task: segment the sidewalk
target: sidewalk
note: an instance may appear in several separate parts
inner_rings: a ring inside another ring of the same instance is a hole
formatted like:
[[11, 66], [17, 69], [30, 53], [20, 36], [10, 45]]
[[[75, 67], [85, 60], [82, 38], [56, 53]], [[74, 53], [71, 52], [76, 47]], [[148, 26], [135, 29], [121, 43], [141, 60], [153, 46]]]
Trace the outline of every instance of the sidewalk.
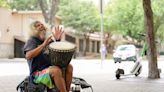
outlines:
[[[120, 80], [116, 80], [115, 75], [115, 71], [120, 65], [114, 64], [113, 60], [107, 60], [103, 62], [102, 62], [99, 60], [95, 59], [89, 60], [80, 59], [78, 60], [72, 60], [71, 62], [74, 67], [74, 76], [84, 78], [88, 83], [92, 85], [94, 92], [164, 92], [164, 72], [163, 74], [164, 68], [163, 69], [164, 62], [161, 60], [159, 63], [159, 67], [162, 68], [161, 78], [153, 80], [147, 79], [147, 63], [146, 61], [142, 62], [143, 66], [143, 70], [141, 74], [139, 77], [129, 76], [123, 77], [122, 76]], [[22, 59], [0, 59], [0, 92], [16, 92], [15, 87], [16, 89], [16, 85], [21, 81], [29, 74], [28, 67], [26, 60]], [[122, 62], [123, 68], [128, 71], [130, 71], [127, 69], [132, 67], [131, 66], [135, 63], [131, 62], [124, 62], [123, 64]], [[87, 89], [82, 92], [91, 92], [91, 90], [89, 89]]]

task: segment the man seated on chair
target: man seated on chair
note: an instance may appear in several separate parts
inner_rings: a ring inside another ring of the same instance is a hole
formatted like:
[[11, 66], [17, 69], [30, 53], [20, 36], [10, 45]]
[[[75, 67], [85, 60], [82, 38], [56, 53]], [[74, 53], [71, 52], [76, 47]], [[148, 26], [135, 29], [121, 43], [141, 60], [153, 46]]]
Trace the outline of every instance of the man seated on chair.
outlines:
[[47, 31], [45, 26], [39, 21], [34, 21], [30, 26], [31, 30], [30, 31], [30, 36], [26, 43], [25, 44], [24, 48], [25, 58], [27, 59], [30, 71], [30, 76], [32, 76], [32, 81], [37, 84], [37, 83], [41, 83], [45, 85], [50, 89], [54, 87], [54, 82], [57, 88], [58, 88], [60, 92], [69, 92], [70, 87], [72, 80], [72, 76], [73, 68], [71, 64], [69, 64], [66, 70], [66, 79], [64, 80], [62, 76], [62, 72], [60, 68], [57, 66], [52, 66], [50, 60], [49, 56], [46, 52], [46, 48], [52, 41], [52, 36], [57, 40], [55, 41], [60, 41], [62, 33], [63, 33], [62, 28], [56, 27], [55, 28], [52, 32], [53, 35], [49, 36], [50, 37], [46, 38], [46, 31]]

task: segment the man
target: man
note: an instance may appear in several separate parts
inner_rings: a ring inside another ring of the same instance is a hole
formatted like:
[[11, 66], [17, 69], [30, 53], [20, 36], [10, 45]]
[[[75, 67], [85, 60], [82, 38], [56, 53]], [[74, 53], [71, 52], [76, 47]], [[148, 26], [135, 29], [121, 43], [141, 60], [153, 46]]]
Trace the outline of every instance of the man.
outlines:
[[56, 40], [56, 41], [60, 41], [61, 37], [63, 33], [62, 28], [57, 27], [56, 26], [54, 30], [52, 30], [52, 34], [53, 35], [46, 38], [46, 27], [39, 21], [35, 21], [30, 25], [31, 29], [30, 33], [30, 37], [26, 43], [24, 47], [25, 58], [28, 60], [29, 70], [30, 68], [30, 74], [34, 83], [41, 83], [45, 85], [50, 89], [54, 87], [54, 82], [57, 88], [58, 88], [60, 92], [69, 92], [70, 87], [72, 80], [72, 76], [73, 68], [71, 64], [69, 64], [66, 70], [66, 81], [64, 80], [62, 76], [62, 72], [60, 68], [57, 66], [52, 66], [50, 60], [49, 56], [46, 52], [46, 48], [52, 41], [52, 36], [53, 36]]

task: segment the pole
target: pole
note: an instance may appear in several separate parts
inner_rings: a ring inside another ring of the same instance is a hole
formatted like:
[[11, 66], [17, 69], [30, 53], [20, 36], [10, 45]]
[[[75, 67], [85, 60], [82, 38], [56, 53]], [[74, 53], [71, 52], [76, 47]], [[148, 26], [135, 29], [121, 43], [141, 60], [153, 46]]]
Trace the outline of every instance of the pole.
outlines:
[[102, 64], [104, 60], [103, 55], [103, 50], [102, 52], [103, 46], [103, 14], [101, 14], [101, 66], [102, 68]]
[[101, 57], [101, 69], [103, 66], [103, 59], [104, 61], [103, 56], [103, 50], [102, 52], [103, 44], [103, 0], [100, 0], [100, 13], [101, 19], [100, 17], [101, 21], [101, 45], [100, 49]]

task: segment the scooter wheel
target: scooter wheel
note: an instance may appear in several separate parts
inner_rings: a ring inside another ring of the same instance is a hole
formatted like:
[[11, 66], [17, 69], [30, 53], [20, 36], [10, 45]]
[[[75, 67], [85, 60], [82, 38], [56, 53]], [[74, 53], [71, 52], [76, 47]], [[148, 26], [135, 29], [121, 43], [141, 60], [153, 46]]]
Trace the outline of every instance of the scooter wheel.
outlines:
[[139, 74], [137, 73], [135, 74], [136, 78]]
[[136, 78], [141, 72], [142, 65], [138, 70], [136, 74], [135, 73]]
[[116, 74], [116, 78], [119, 79], [120, 79], [120, 74]]

